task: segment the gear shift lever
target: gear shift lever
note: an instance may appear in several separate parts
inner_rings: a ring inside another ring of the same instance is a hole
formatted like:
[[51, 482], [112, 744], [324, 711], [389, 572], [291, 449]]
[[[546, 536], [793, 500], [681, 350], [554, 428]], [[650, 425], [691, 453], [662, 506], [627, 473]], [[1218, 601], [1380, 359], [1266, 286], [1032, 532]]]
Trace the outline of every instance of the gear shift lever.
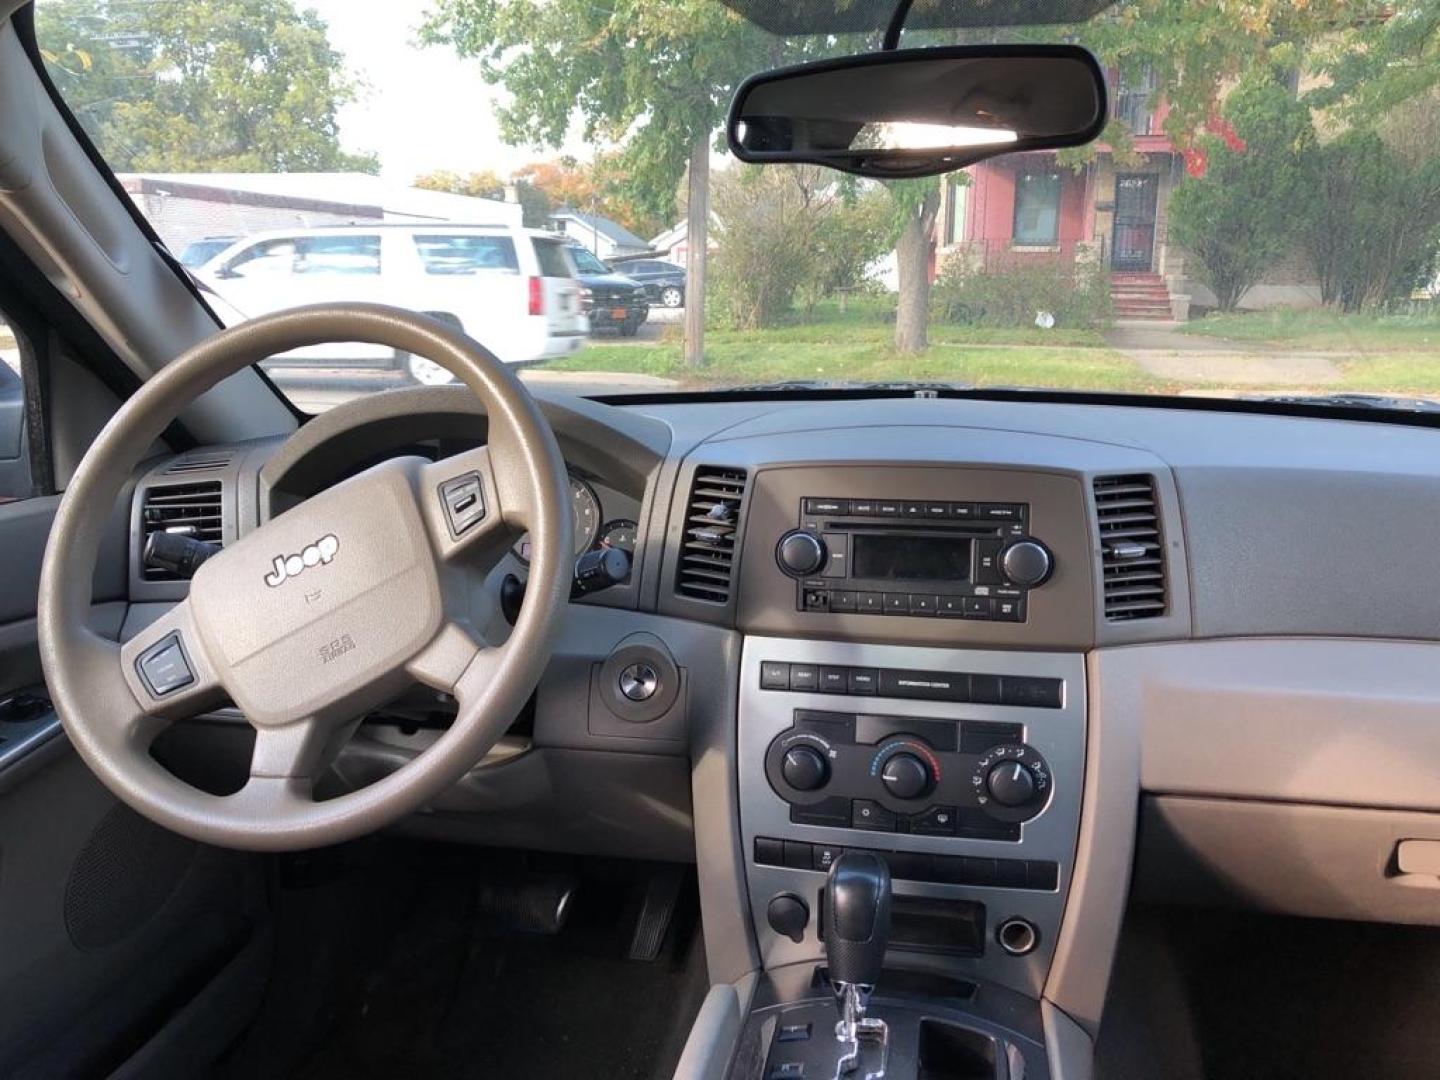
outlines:
[[891, 882], [887, 864], [875, 854], [863, 852], [846, 852], [831, 865], [825, 896], [825, 926], [829, 972], [841, 1018], [836, 1027], [836, 1039], [851, 1047], [838, 1061], [837, 1078], [856, 1069], [862, 1039], [878, 1041], [881, 1048], [880, 1068], [866, 1074], [866, 1080], [877, 1080], [884, 1075], [889, 1033], [884, 1021], [865, 1017], [869, 1000], [882, 969], [890, 926]]

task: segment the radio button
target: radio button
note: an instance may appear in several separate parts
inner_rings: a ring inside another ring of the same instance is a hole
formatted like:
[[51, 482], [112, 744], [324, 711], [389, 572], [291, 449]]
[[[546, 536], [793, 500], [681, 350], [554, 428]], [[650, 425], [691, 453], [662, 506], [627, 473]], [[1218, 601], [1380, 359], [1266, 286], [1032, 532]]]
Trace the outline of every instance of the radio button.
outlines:
[[974, 619], [988, 619], [993, 617], [992, 601], [988, 598], [978, 597], [965, 597], [963, 601], [963, 617]]
[[1010, 599], [1002, 598], [994, 601], [995, 607], [994, 618], [999, 621], [1014, 622], [1025, 622], [1025, 599]]
[[908, 593], [883, 593], [883, 612], [888, 615], [908, 615], [910, 611], [910, 598]]
[[848, 501], [841, 499], [808, 497], [803, 500], [803, 511], [807, 514], [845, 515], [848, 511]]
[[850, 512], [852, 516], [875, 516], [877, 512], [877, 503], [872, 500], [850, 500]]
[[934, 595], [910, 594], [910, 613], [913, 615], [930, 617], [935, 615], [937, 611], [937, 599]]
[[860, 592], [856, 594], [856, 611], [875, 614], [881, 613], [884, 608], [882, 593]]
[[887, 517], [898, 517], [902, 515], [903, 509], [903, 504], [898, 502], [881, 500], [875, 503], [875, 512], [876, 516]]
[[910, 519], [923, 519], [926, 515], [926, 504], [922, 502], [906, 502], [901, 504], [901, 516]]
[[813, 533], [802, 528], [791, 531], [781, 538], [776, 549], [776, 557], [781, 569], [792, 576], [804, 577], [822, 570], [828, 563], [827, 551], [822, 540]]
[[806, 589], [803, 595], [803, 606], [806, 611], [824, 612], [829, 610], [829, 596], [827, 592]]
[[857, 610], [857, 593], [850, 591], [837, 591], [831, 594], [830, 611], [835, 612], [853, 612]]
[[1003, 546], [1003, 540], [986, 538], [978, 540], [976, 544], [976, 569], [975, 584], [980, 585], [994, 585], [1005, 584], [1000, 567], [1000, 552]]
[[825, 533], [822, 538], [825, 547], [828, 552], [828, 564], [820, 571], [825, 578], [844, 578], [847, 574], [847, 560], [848, 535], [843, 533]]
[[1014, 504], [981, 504], [979, 508], [979, 515], [982, 520], [999, 521], [1019, 521], [1021, 517], [1021, 506]]
[[926, 504], [926, 517], [933, 519], [947, 519], [951, 517], [951, 504], [944, 502], [931, 502]]
[[951, 509], [950, 516], [955, 519], [960, 520], [975, 520], [978, 516], [978, 509], [975, 503], [951, 503]]
[[1022, 539], [1012, 543], [1002, 551], [1000, 558], [1001, 570], [1006, 580], [1014, 585], [1030, 588], [1044, 584], [1049, 578], [1053, 570], [1053, 559], [1048, 549], [1038, 541], [1031, 539]]
[[939, 596], [937, 600], [937, 614], [942, 617], [963, 617], [963, 604], [964, 598], [956, 596]]

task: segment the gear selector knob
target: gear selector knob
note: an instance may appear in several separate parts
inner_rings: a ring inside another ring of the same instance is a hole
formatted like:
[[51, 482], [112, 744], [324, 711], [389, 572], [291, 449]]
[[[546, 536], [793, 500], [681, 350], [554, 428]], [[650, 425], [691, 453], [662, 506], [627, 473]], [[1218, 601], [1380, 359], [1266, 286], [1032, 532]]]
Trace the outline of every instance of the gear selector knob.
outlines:
[[872, 988], [880, 977], [890, 928], [891, 880], [887, 864], [874, 853], [852, 851], [842, 854], [830, 868], [825, 895], [825, 930], [829, 972], [832, 983], [839, 991], [841, 984]]

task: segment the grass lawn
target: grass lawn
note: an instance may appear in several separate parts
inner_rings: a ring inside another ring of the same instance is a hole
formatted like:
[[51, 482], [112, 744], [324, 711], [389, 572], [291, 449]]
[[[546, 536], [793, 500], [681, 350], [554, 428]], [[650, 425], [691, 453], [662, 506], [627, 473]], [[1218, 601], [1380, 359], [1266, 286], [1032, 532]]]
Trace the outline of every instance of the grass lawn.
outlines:
[[678, 342], [595, 344], [573, 357], [546, 366], [551, 370], [606, 371], [645, 374], [675, 379], [686, 385], [737, 384], [790, 380], [863, 381], [916, 380], [950, 381], [985, 386], [1006, 385], [1163, 393], [1177, 388], [1149, 375], [1121, 355], [1105, 348], [1079, 347], [1072, 349], [1018, 345], [1007, 347], [936, 344], [918, 356], [898, 358], [888, 344], [838, 344], [767, 340], [763, 334], [724, 343], [707, 340], [705, 368], [695, 372], [684, 367]]
[[1420, 311], [1416, 314], [1346, 314], [1325, 310], [1282, 310], [1209, 316], [1184, 325], [1180, 332], [1283, 348], [1334, 351], [1351, 354], [1381, 352], [1440, 353], [1440, 307], [1433, 312]]
[[1102, 333], [1089, 329], [1003, 329], [939, 324], [930, 326], [931, 347], [920, 356], [898, 357], [893, 351], [893, 301], [853, 299], [842, 314], [834, 302], [822, 304], [808, 317], [798, 316], [788, 325], [757, 331], [710, 330], [706, 336], [706, 366], [698, 372], [683, 367], [680, 326], [667, 326], [662, 340], [639, 342], [607, 337], [592, 342], [578, 355], [547, 365], [550, 370], [625, 372], [673, 378], [687, 385], [727, 385], [788, 380], [865, 381], [910, 380], [952, 381], [985, 386], [1001, 385], [1151, 392], [1177, 389], [1147, 374], [1121, 355], [1103, 346]]
[[1341, 364], [1342, 382], [1331, 389], [1384, 394], [1419, 395], [1440, 395], [1440, 349], [1433, 353], [1387, 353], [1382, 355], [1346, 361]]

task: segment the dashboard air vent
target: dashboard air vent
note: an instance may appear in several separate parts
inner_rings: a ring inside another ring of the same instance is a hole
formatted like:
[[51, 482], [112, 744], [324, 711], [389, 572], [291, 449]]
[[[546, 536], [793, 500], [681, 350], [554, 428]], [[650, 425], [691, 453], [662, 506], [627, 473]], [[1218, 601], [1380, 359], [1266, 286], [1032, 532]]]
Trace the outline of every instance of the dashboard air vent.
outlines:
[[[195, 539], [217, 544], [222, 543], [222, 483], [218, 480], [152, 486], [145, 491], [141, 514], [141, 552], [145, 541], [152, 534], [158, 532], [180, 533]], [[141, 566], [141, 574], [144, 581], [170, 581], [179, 580], [174, 574], [157, 568]]]
[[1167, 609], [1163, 542], [1153, 476], [1144, 474], [1097, 477], [1093, 485], [1101, 543], [1105, 618], [1113, 623], [1162, 616]]
[[744, 470], [701, 465], [696, 468], [687, 507], [683, 539], [676, 584], [676, 593], [693, 599], [721, 603], [729, 601], [741, 510], [747, 478]]
[[164, 475], [200, 473], [222, 468], [229, 464], [234, 456], [233, 451], [216, 451], [212, 452], [203, 452], [179, 457], [164, 470]]

